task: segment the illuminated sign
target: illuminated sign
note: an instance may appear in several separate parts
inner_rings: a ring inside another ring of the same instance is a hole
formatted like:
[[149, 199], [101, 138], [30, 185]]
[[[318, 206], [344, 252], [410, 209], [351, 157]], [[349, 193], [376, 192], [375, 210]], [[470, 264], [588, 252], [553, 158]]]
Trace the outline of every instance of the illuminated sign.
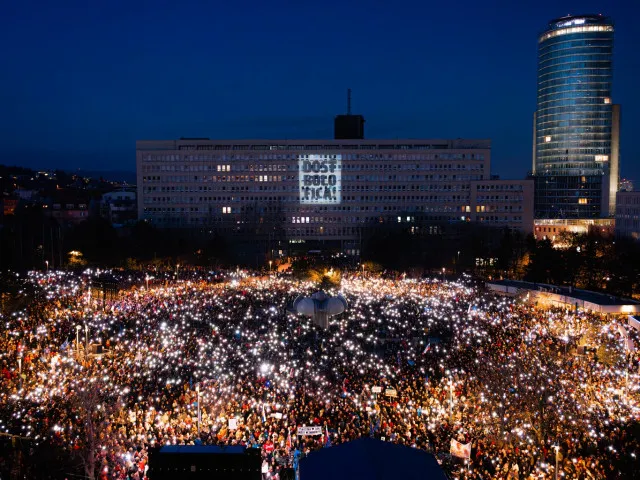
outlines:
[[298, 159], [299, 163], [299, 183], [300, 203], [315, 205], [340, 204], [341, 200], [341, 155], [310, 154], [308, 155], [299, 155]]
[[585, 23], [585, 19], [575, 19], [568, 21], [556, 25], [559, 27], [565, 27], [577, 25], [581, 25]]

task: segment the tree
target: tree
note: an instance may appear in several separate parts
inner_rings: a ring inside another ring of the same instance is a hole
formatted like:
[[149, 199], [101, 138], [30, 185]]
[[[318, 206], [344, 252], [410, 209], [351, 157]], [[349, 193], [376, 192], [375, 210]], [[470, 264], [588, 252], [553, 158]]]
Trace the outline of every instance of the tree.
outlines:
[[80, 431], [78, 455], [83, 465], [86, 477], [92, 479], [97, 478], [97, 456], [99, 452], [99, 440], [106, 431], [108, 419], [113, 417], [122, 407], [120, 400], [109, 394], [108, 386], [103, 383], [98, 377], [90, 377], [80, 381], [74, 393], [69, 400], [73, 409], [77, 412], [77, 420]]
[[534, 282], [549, 283], [553, 283], [558, 280], [561, 275], [562, 269], [562, 265], [558, 263], [559, 257], [558, 252], [553, 247], [550, 240], [547, 239], [538, 241], [533, 240], [533, 244], [530, 244], [531, 254], [531, 261], [526, 275], [526, 279]]

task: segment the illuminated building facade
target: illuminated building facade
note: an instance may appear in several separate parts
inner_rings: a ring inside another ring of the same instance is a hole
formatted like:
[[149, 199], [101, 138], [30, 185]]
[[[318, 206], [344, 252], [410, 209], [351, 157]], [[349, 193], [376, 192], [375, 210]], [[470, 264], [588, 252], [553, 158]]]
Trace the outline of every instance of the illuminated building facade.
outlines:
[[168, 141], [137, 141], [138, 216], [161, 228], [196, 228], [223, 234], [242, 234], [268, 225], [271, 232], [276, 227], [288, 243], [302, 243], [310, 241], [337, 242], [345, 253], [357, 253], [362, 229], [383, 223], [404, 224], [417, 228], [429, 224], [479, 221], [506, 227], [522, 229], [528, 207], [522, 206], [532, 198], [507, 186], [506, 194], [517, 193], [502, 206], [502, 200], [486, 200], [495, 203], [495, 213], [479, 215], [472, 206], [472, 189], [480, 188], [476, 182], [490, 179], [490, 141], [465, 139], [447, 140], [228, 140], [183, 139]]
[[612, 65], [614, 26], [610, 19], [601, 15], [564, 16], [551, 22], [538, 38], [537, 110], [534, 116], [533, 155], [533, 171], [535, 179], [535, 218], [568, 219], [611, 217], [615, 212], [615, 202], [619, 176], [619, 135], [620, 107], [612, 103]]
[[623, 238], [631, 238], [635, 240], [640, 240], [640, 191], [622, 191], [618, 193], [617, 199], [615, 223], [616, 235]]
[[490, 179], [490, 180], [471, 181], [470, 189], [471, 221], [494, 227], [507, 227], [511, 229], [520, 231], [526, 234], [532, 233], [533, 223], [533, 180], [514, 180]]
[[550, 240], [554, 247], [564, 247], [566, 244], [563, 234], [596, 234], [603, 237], [614, 237], [616, 223], [613, 218], [595, 218], [593, 219], [534, 219], [534, 229], [533, 233], [536, 240]]

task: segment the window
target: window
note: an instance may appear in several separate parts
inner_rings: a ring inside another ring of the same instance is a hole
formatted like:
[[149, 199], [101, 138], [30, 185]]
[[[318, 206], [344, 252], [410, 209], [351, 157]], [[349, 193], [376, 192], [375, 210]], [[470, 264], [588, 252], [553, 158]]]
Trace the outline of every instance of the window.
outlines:
[[225, 214], [230, 214], [231, 212], [231, 207], [222, 207], [222, 213]]

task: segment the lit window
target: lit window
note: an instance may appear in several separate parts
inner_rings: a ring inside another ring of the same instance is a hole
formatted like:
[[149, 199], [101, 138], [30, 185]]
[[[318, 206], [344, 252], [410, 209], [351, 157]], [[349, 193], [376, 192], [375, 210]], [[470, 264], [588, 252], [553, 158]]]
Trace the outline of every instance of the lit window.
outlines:
[[608, 160], [608, 155], [595, 155], [595, 161], [598, 162], [607, 162]]
[[551, 136], [545, 136], [545, 141], [546, 143], [551, 142]]
[[609, 104], [611, 103], [611, 99], [609, 97], [605, 97], [604, 100], [604, 104]]
[[586, 198], [579, 198], [579, 199], [578, 203], [582, 205], [586, 205], [588, 203], [588, 199]]
[[230, 214], [231, 212], [231, 207], [222, 207], [222, 213], [225, 214]]

